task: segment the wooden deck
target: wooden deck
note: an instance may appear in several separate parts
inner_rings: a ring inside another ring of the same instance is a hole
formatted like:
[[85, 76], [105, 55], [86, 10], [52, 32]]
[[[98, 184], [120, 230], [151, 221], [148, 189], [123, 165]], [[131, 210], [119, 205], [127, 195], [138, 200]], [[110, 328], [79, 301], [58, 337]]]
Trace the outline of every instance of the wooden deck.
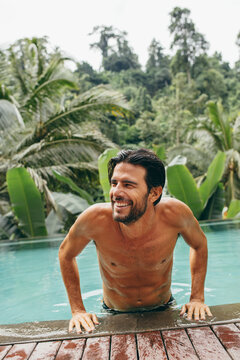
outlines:
[[135, 360], [139, 359], [146, 360], [183, 360], [188, 359], [215, 360], [240, 359], [240, 322], [234, 323], [227, 323], [216, 325], [199, 326], [173, 329], [114, 335], [89, 337], [85, 335], [78, 338], [49, 341], [18, 343], [6, 345], [0, 345], [0, 360], [5, 360], [9, 359], [14, 360], [87, 360]]

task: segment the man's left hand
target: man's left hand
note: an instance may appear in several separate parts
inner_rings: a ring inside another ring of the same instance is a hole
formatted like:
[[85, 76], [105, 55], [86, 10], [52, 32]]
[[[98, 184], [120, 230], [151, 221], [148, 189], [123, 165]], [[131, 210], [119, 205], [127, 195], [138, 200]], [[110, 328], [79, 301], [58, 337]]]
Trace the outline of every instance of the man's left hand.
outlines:
[[198, 301], [190, 301], [190, 302], [184, 305], [183, 305], [181, 310], [180, 315], [185, 315], [183, 314], [187, 313], [187, 319], [190, 320], [192, 319], [197, 320], [205, 320], [205, 314], [209, 315], [207, 316], [212, 316], [211, 312], [208, 306], [203, 303], [204, 302]]

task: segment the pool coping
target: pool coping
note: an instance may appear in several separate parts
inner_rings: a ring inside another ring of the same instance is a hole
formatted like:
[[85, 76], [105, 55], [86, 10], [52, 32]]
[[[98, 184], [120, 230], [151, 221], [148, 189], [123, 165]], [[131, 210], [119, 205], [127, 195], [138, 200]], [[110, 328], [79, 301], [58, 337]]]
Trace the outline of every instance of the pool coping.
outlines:
[[157, 330], [169, 330], [183, 328], [209, 326], [227, 323], [240, 322], [240, 302], [234, 304], [218, 305], [210, 307], [213, 317], [207, 317], [206, 321], [190, 321], [179, 316], [180, 309], [168, 309], [162, 312], [147, 312], [128, 314], [105, 315], [99, 318], [100, 323], [92, 333], [82, 332], [81, 334], [71, 333], [68, 332], [68, 320], [63, 320], [36, 322], [31, 322], [16, 324], [4, 325], [0, 325], [0, 345], [6, 345], [18, 343], [36, 342], [51, 341], [55, 340], [105, 336], [110, 335], [147, 332]]

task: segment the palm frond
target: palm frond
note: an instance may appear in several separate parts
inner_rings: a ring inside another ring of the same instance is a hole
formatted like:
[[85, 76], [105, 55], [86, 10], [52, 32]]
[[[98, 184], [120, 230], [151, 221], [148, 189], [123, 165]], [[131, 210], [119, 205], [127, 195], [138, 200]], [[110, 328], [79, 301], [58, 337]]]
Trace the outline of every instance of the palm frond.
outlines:
[[36, 112], [40, 103], [44, 103], [46, 99], [51, 99], [56, 98], [56, 97], [61, 95], [63, 89], [67, 87], [71, 88], [72, 89], [78, 89], [77, 85], [72, 81], [62, 78], [64, 79], [51, 79], [42, 84], [34, 89], [30, 94], [30, 95], [26, 100], [26, 101], [22, 107], [22, 109], [30, 111], [32, 113]]
[[56, 54], [51, 60], [51, 61], [48, 66], [47, 66], [43, 72], [39, 77], [38, 81], [35, 86], [35, 88], [34, 90], [40, 87], [54, 77], [56, 80], [56, 75], [59, 70], [59, 66], [64, 63], [64, 61], [68, 60], [72, 60], [71, 59], [67, 57], [63, 57], [59, 54]]
[[86, 137], [86, 136], [81, 137], [80, 136], [72, 138], [65, 138], [57, 140], [52, 140], [51, 142], [47, 142], [43, 140], [30, 146], [24, 150], [13, 156], [13, 161], [21, 163], [26, 166], [35, 167], [41, 166], [40, 167], [48, 165], [59, 165], [70, 162], [73, 163], [81, 161], [85, 162], [90, 161], [97, 160], [98, 156], [105, 148], [102, 143], [100, 139], [95, 138], [91, 136]]
[[216, 133], [212, 127], [206, 122], [201, 122], [203, 123], [198, 124], [197, 131], [196, 129], [195, 134], [200, 134], [200, 132], [207, 134], [212, 138], [218, 149], [223, 151], [225, 150], [224, 145], [222, 139], [221, 133]]
[[0, 99], [0, 131], [4, 131], [14, 126], [14, 127], [18, 126], [19, 128], [23, 128], [25, 127], [24, 122], [16, 106], [8, 100]]
[[49, 213], [52, 208], [53, 208], [56, 213], [58, 211], [56, 202], [55, 201], [47, 185], [47, 181], [40, 176], [39, 175], [34, 169], [28, 167], [27, 170], [34, 181], [36, 185], [40, 192], [44, 194], [44, 197], [46, 202], [48, 213]]
[[11, 62], [12, 74], [18, 82], [21, 92], [23, 95], [27, 95], [29, 90], [27, 84], [26, 80], [24, 77], [24, 69], [21, 68], [21, 65], [16, 56], [16, 55], [11, 47], [9, 50], [10, 56], [10, 58], [9, 56]]
[[72, 163], [57, 165], [41, 167], [34, 169], [37, 173], [40, 176], [46, 180], [52, 182], [50, 183], [54, 183], [55, 178], [53, 174], [53, 170], [71, 178], [72, 179], [76, 179], [78, 173], [81, 173], [81, 179], [86, 177], [90, 178], [94, 181], [98, 175], [97, 168], [97, 164], [92, 162], [90, 163], [79, 162], [77, 163]]
[[88, 121], [95, 121], [100, 119], [107, 113], [116, 116], [130, 116], [131, 112], [123, 96], [117, 92], [113, 91], [108, 88], [102, 86], [98, 86], [93, 88], [87, 92], [82, 94], [76, 99], [64, 110], [52, 116], [46, 121], [44, 123], [40, 123], [35, 129], [32, 135], [24, 139], [24, 141], [18, 146], [18, 150], [30, 145], [43, 139], [48, 136], [48, 137], [57, 129], [68, 128], [72, 124], [79, 124]]
[[224, 113], [223, 108], [221, 102], [216, 103], [212, 101], [210, 101], [207, 106], [210, 120], [212, 121], [217, 131], [220, 131], [222, 136], [223, 146], [223, 150], [227, 150], [231, 148], [232, 148], [232, 132], [229, 119], [228, 119]]

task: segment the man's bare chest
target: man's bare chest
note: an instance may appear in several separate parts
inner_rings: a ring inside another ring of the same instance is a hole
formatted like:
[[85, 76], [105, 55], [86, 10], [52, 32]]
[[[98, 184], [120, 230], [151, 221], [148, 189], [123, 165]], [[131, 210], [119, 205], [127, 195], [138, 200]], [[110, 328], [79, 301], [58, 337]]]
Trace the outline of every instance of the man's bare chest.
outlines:
[[97, 243], [97, 251], [100, 264], [105, 268], [107, 268], [112, 271], [128, 271], [157, 269], [159, 267], [167, 266], [168, 262], [171, 261], [178, 234], [166, 234], [168, 233], [155, 236], [146, 236], [145, 238], [127, 239], [120, 236], [107, 237], [104, 242], [102, 241]]

